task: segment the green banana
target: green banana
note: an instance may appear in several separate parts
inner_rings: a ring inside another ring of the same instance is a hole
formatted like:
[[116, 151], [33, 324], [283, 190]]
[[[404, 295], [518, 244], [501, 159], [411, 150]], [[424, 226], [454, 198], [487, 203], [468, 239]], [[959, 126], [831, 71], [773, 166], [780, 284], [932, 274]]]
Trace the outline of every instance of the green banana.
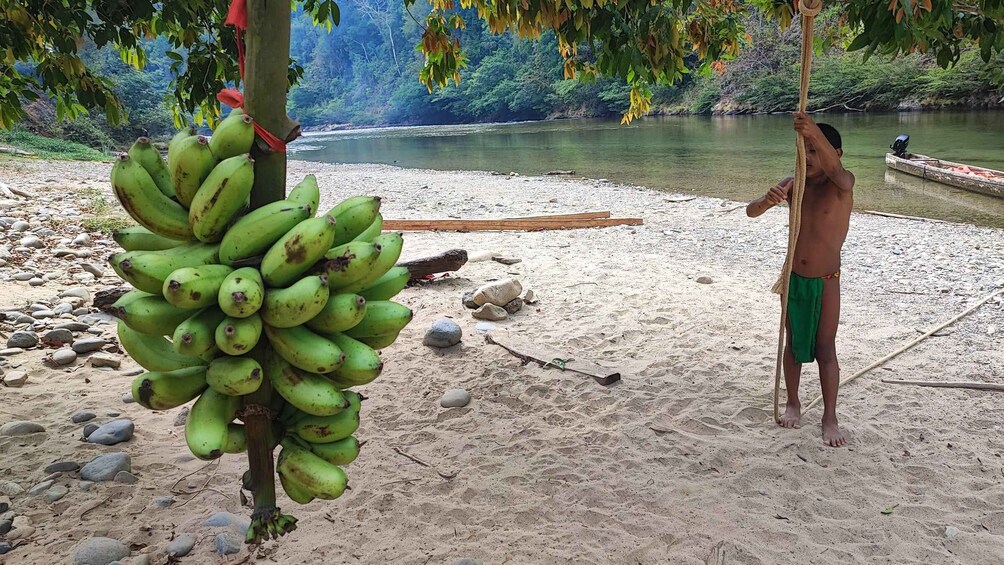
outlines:
[[328, 276], [329, 286], [332, 290], [347, 286], [367, 276], [381, 253], [381, 246], [368, 242], [351, 242], [330, 249], [324, 256], [325, 260], [324, 267]]
[[321, 375], [303, 371], [291, 365], [274, 350], [270, 348], [265, 357], [264, 364], [265, 373], [274, 390], [286, 400], [289, 406], [310, 415], [319, 416], [331, 416], [349, 407], [349, 402], [336, 386]]
[[174, 190], [171, 181], [170, 173], [159, 152], [151, 145], [149, 137], [139, 137], [130, 148], [128, 152], [129, 157], [140, 164], [149, 174], [161, 193], [170, 198], [174, 196]]
[[168, 143], [168, 162], [169, 170], [172, 159], [172, 155], [176, 156], [178, 152], [177, 148], [181, 142], [196, 135], [196, 130], [193, 125], [183, 128], [176, 133]]
[[171, 272], [163, 283], [162, 292], [166, 300], [179, 308], [194, 309], [204, 308], [218, 303], [219, 290], [224, 280], [234, 269], [225, 265], [201, 265], [196, 267], [184, 267]]
[[321, 312], [328, 300], [329, 294], [326, 274], [305, 277], [287, 288], [268, 289], [265, 293], [265, 298], [260, 313], [264, 323], [277, 328], [287, 328], [300, 325], [312, 319]]
[[216, 329], [226, 316], [218, 307], [212, 306], [199, 311], [193, 315], [188, 311], [190, 316], [179, 324], [173, 333], [173, 346], [178, 353], [189, 355], [203, 355], [212, 348], [216, 346], [215, 339]]
[[238, 357], [225, 356], [212, 359], [207, 368], [206, 377], [209, 387], [219, 393], [230, 396], [241, 396], [254, 392], [261, 386], [263, 377], [262, 368], [257, 361], [249, 357]]
[[[284, 471], [278, 471], [281, 486], [289, 498], [295, 502], [301, 504], [307, 504], [315, 499], [307, 488], [298, 482], [290, 478]], [[282, 451], [280, 455], [279, 461], [285, 462]]]
[[263, 328], [271, 345], [281, 357], [294, 366], [309, 372], [321, 374], [335, 370], [344, 360], [344, 354], [332, 341], [313, 332], [303, 326], [298, 326], [290, 328], [274, 328], [267, 325]]
[[345, 331], [345, 335], [356, 338], [392, 334], [397, 334], [411, 321], [413, 314], [409, 308], [401, 304], [391, 301], [372, 301], [367, 303], [366, 313], [363, 319], [356, 325], [350, 329]]
[[177, 153], [172, 159], [169, 155], [169, 163], [172, 185], [178, 201], [185, 207], [190, 207], [193, 199], [200, 187], [216, 166], [217, 161], [209, 147], [207, 138], [200, 135], [181, 141], [177, 148]]
[[225, 264], [232, 264], [237, 261], [263, 254], [277, 241], [299, 223], [311, 217], [311, 211], [304, 205], [284, 200], [265, 205], [241, 217], [229, 228], [221, 241], [220, 261]]
[[331, 464], [290, 440], [284, 440], [282, 444], [282, 449], [277, 465], [277, 469], [281, 477], [285, 476], [288, 481], [297, 486], [301, 487], [315, 497], [324, 500], [334, 500], [343, 494], [347, 486], [347, 476], [341, 468]]
[[374, 262], [366, 275], [350, 284], [339, 288], [339, 292], [359, 292], [371, 286], [394, 267], [401, 254], [403, 247], [403, 236], [399, 233], [386, 233], [375, 238], [372, 243], [380, 246], [381, 250], [379, 255]]
[[375, 220], [365, 230], [355, 237], [352, 241], [362, 241], [369, 242], [381, 234], [383, 223], [383, 219], [381, 214], [377, 213]]
[[227, 227], [249, 198], [254, 178], [254, 161], [248, 154], [239, 154], [218, 163], [199, 188], [191, 202], [189, 213], [189, 221], [195, 237], [204, 242], [216, 242], [222, 239]]
[[245, 426], [240, 424], [230, 423], [228, 426], [226, 442], [223, 447], [223, 452], [229, 454], [241, 453], [247, 451], [247, 442]]
[[180, 324], [192, 315], [193, 310], [186, 310], [175, 307], [159, 296], [150, 295], [133, 299], [123, 304], [121, 299], [114, 304], [110, 313], [120, 319], [130, 328], [137, 332], [153, 336], [163, 336], [172, 335]]
[[310, 215], [313, 215], [318, 209], [320, 197], [320, 192], [315, 176], [311, 174], [305, 177], [301, 182], [294, 186], [286, 198], [287, 201], [299, 204], [306, 206]]
[[335, 384], [343, 388], [368, 384], [379, 376], [383, 368], [383, 363], [378, 353], [371, 347], [349, 336], [338, 333], [326, 334], [343, 352], [345, 357], [342, 364], [332, 372], [325, 374]]
[[112, 169], [111, 178], [114, 194], [127, 213], [139, 224], [157, 234], [168, 238], [187, 241], [193, 239], [194, 235], [188, 221], [188, 213], [183, 206], [163, 194], [150, 175], [139, 162], [125, 154], [120, 156]]
[[175, 352], [170, 341], [159, 335], [146, 335], [132, 329], [120, 319], [117, 325], [117, 333], [120, 346], [125, 350], [127, 354], [141, 366], [149, 371], [170, 371], [188, 367], [205, 365], [205, 361], [198, 357], [182, 355]]
[[205, 374], [206, 366], [197, 366], [163, 372], [150, 372], [142, 374], [135, 378], [132, 384], [132, 396], [135, 401], [145, 408], [155, 410], [167, 410], [187, 403], [203, 392], [207, 387]]
[[354, 338], [363, 343], [376, 350], [387, 348], [395, 342], [398, 337], [400, 332], [392, 332], [392, 333], [373, 336], [358, 337]]
[[181, 268], [218, 263], [218, 246], [194, 242], [184, 244], [175, 248], [157, 251], [136, 251], [114, 254], [109, 257], [109, 263], [120, 276], [136, 288], [151, 293], [158, 294], [162, 292], [165, 279], [174, 271]]
[[263, 257], [260, 269], [264, 281], [268, 286], [279, 287], [287, 286], [321, 259], [331, 246], [334, 235], [335, 220], [328, 215], [305, 220], [296, 225], [272, 245]]
[[126, 251], [150, 251], [165, 250], [177, 247], [186, 243], [185, 241], [175, 240], [158, 235], [141, 226], [133, 226], [118, 230], [113, 233], [113, 239]]
[[369, 196], [356, 196], [344, 200], [329, 211], [328, 214], [336, 219], [336, 232], [333, 245], [340, 245], [351, 241], [373, 224], [380, 209], [381, 201], [379, 197]]
[[209, 141], [209, 146], [217, 160], [221, 161], [239, 155], [248, 153], [251, 149], [255, 135], [252, 118], [242, 112], [232, 111], [228, 116], [218, 124]]
[[311, 443], [324, 444], [336, 442], [350, 436], [359, 428], [359, 410], [351, 406], [332, 416], [304, 416], [299, 418], [291, 425], [290, 429], [299, 438]]
[[360, 444], [354, 436], [350, 436], [332, 443], [322, 444], [309, 443], [308, 447], [312, 453], [334, 465], [347, 465], [353, 462], [358, 456], [360, 452]]
[[222, 456], [228, 443], [228, 429], [241, 405], [240, 398], [221, 394], [210, 388], [204, 391], [191, 408], [185, 424], [185, 438], [191, 452], [200, 459], [207, 460], [217, 459]]
[[364, 318], [367, 308], [367, 301], [359, 295], [351, 294], [339, 294], [331, 296], [317, 315], [307, 321], [306, 325], [313, 330], [323, 332], [332, 332], [345, 331], [355, 326]]
[[256, 314], [243, 318], [227, 317], [217, 326], [215, 334], [215, 341], [218, 348], [228, 355], [238, 356], [250, 352], [259, 341], [262, 331], [262, 321], [260, 316]]
[[227, 315], [238, 318], [244, 318], [254, 315], [261, 307], [264, 300], [264, 287], [259, 271], [252, 267], [245, 267], [233, 271], [225, 278], [219, 290], [218, 297], [219, 306]]
[[358, 293], [369, 301], [388, 300], [395, 296], [406, 287], [410, 277], [410, 271], [405, 267], [393, 267], [382, 276], [374, 282], [367, 288]]

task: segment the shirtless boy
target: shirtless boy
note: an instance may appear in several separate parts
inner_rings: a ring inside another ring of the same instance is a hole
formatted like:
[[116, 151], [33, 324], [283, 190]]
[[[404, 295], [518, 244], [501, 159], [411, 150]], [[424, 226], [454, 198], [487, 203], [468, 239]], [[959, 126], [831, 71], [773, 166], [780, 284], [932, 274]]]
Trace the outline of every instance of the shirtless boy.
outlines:
[[[846, 444], [846, 439], [838, 425], [836, 410], [839, 380], [839, 368], [835, 346], [835, 339], [838, 327], [840, 301], [839, 272], [841, 264], [841, 249], [848, 231], [855, 177], [842, 166], [841, 137], [834, 127], [824, 124], [816, 125], [806, 113], [795, 113], [794, 128], [803, 135], [806, 147], [806, 182], [801, 214], [801, 225], [794, 255], [793, 268], [789, 284], [787, 335], [783, 364], [787, 395], [786, 409], [779, 424], [786, 428], [800, 428], [800, 402], [798, 396], [801, 366], [814, 360], [818, 363], [824, 406], [822, 421], [823, 442], [836, 448]], [[757, 217], [772, 207], [786, 201], [790, 202], [793, 179], [788, 177], [769, 190], [766, 195], [750, 203], [747, 207], [748, 217]]]

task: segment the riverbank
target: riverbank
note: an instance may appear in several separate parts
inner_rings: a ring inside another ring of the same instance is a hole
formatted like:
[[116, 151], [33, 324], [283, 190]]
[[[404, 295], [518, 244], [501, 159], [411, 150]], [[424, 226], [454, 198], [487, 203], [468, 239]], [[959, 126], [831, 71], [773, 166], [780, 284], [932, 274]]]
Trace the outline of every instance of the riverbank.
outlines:
[[[359, 438], [369, 443], [348, 470], [353, 489], [337, 501], [299, 507], [281, 496], [280, 505], [300, 518], [299, 529], [281, 543], [261, 550], [276, 563], [451, 563], [463, 557], [498, 563], [715, 563], [715, 554], [741, 563], [989, 563], [1004, 553], [1004, 411], [994, 393], [883, 384], [880, 378], [999, 382], [1004, 371], [1004, 303], [990, 302], [945, 332], [844, 388], [840, 416], [852, 443], [846, 450], [822, 447], [816, 411], [808, 413], [802, 430], [781, 430], [769, 422], [778, 308], [769, 288], [780, 268], [786, 241], [785, 211], [776, 208], [757, 220], [747, 219], [734, 201], [688, 198], [609, 182], [292, 161], [290, 180], [315, 173], [323, 190], [322, 209], [351, 194], [382, 195], [385, 218], [491, 218], [610, 209], [615, 217], [643, 217], [644, 226], [536, 233], [408, 233], [404, 260], [461, 247], [478, 256], [502, 255], [522, 260], [508, 266], [489, 260], [471, 262], [453, 276], [403, 291], [399, 300], [414, 310], [416, 318], [384, 356], [388, 370], [370, 386]], [[41, 363], [52, 349], [34, 348], [6, 357], [5, 375], [27, 370], [26, 383], [3, 389], [0, 423], [31, 419], [46, 432], [0, 439], [6, 480], [29, 490], [47, 478], [46, 466], [58, 461], [87, 462], [99, 453], [127, 452], [136, 481], [82, 484], [75, 470], [50, 479], [68, 490], [57, 502], [22, 493], [10, 499], [13, 513], [30, 519], [28, 541], [4, 556], [6, 565], [39, 564], [67, 559], [82, 540], [95, 535], [117, 539], [132, 550], [125, 563], [162, 563], [170, 539], [191, 533], [196, 545], [185, 563], [241, 562], [248, 550], [224, 559], [212, 553], [234, 526], [206, 526], [206, 519], [220, 510], [246, 517], [237, 495], [244, 459], [232, 455], [213, 465], [191, 459], [176, 420], [180, 410], [154, 413], [123, 401], [134, 365], [115, 350], [113, 325], [96, 320], [92, 326], [122, 366], [94, 368], [86, 353], [60, 369]], [[844, 254], [842, 328], [837, 342], [846, 376], [959, 312], [1004, 283], [1004, 230], [957, 224], [908, 221], [855, 214]], [[72, 244], [99, 196], [110, 198], [107, 163], [44, 162], [0, 157], [3, 181], [38, 198], [5, 202], [3, 216], [27, 221], [43, 247], [6, 257], [0, 271], [3, 311], [49, 300], [74, 285], [91, 293], [118, 283], [110, 268], [90, 282], [82, 263], [100, 264], [114, 246], [94, 231], [85, 243]], [[540, 299], [497, 326], [622, 371], [623, 381], [607, 388], [574, 374], [524, 365], [500, 348], [486, 343], [460, 297], [484, 282], [514, 275]], [[125, 416], [135, 424], [135, 438], [110, 448], [78, 441], [83, 425], [70, 420], [79, 410], [93, 411], [99, 424]], [[444, 315], [454, 318], [464, 331], [463, 344], [441, 351], [421, 345], [426, 328]], [[473, 400], [465, 408], [440, 408], [439, 397], [452, 387], [469, 390]], [[807, 369], [801, 391], [807, 401], [819, 391], [814, 369]], [[40, 287], [10, 279], [28, 272], [52, 275]], [[90, 257], [54, 257], [64, 245]], [[395, 447], [429, 463], [430, 469], [403, 457]], [[7, 321], [5, 339], [18, 326]]]

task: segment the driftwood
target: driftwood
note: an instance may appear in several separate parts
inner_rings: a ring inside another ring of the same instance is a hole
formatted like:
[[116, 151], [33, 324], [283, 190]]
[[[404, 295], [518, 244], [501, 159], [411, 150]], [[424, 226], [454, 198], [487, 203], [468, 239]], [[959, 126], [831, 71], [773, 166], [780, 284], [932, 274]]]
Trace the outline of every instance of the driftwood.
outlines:
[[455, 271], [459, 270], [468, 261], [468, 255], [466, 251], [462, 249], [452, 249], [437, 255], [399, 263], [397, 266], [408, 268], [411, 280], [421, 279], [432, 274]]
[[570, 354], [548, 346], [534, 343], [527, 339], [505, 331], [500, 332], [488, 332], [485, 337], [486, 342], [501, 346], [517, 357], [523, 360], [524, 364], [534, 361], [544, 366], [551, 366], [589, 376], [602, 385], [607, 386], [622, 379], [618, 371], [604, 367], [588, 361], [576, 359]]
[[112, 304], [132, 289], [127, 286], [122, 286], [95, 292], [93, 303], [94, 307], [105, 313], [113, 314], [110, 310]]
[[572, 175], [576, 174], [574, 170], [555, 170], [553, 171], [549, 171], [544, 173], [545, 176]]
[[608, 227], [623, 225], [642, 225], [644, 221], [640, 218], [606, 218], [570, 219], [537, 218], [533, 219], [510, 219], [494, 220], [486, 219], [412, 220], [384, 220], [383, 229], [389, 231], [455, 231], [459, 232], [482, 231], [533, 231], [574, 229]]
[[908, 220], [929, 222], [938, 223], [952, 223], [942, 220], [905, 215], [869, 210], [863, 210], [862, 213], [878, 216], [885, 217]]
[[882, 383], [894, 384], [911, 385], [927, 387], [957, 388], [996, 391], [999, 392], [1004, 392], [1004, 384], [964, 381], [955, 381], [951, 382], [935, 381], [898, 380], [890, 379], [882, 379]]

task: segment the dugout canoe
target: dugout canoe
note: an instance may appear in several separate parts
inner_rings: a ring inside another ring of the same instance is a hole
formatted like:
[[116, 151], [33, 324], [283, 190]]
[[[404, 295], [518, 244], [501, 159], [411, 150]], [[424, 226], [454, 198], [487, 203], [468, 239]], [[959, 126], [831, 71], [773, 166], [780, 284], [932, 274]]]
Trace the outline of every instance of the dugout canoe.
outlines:
[[933, 158], [918, 154], [908, 154], [904, 157], [900, 157], [892, 153], [886, 153], [886, 167], [918, 177], [973, 192], [1004, 199], [1004, 172], [980, 167]]

